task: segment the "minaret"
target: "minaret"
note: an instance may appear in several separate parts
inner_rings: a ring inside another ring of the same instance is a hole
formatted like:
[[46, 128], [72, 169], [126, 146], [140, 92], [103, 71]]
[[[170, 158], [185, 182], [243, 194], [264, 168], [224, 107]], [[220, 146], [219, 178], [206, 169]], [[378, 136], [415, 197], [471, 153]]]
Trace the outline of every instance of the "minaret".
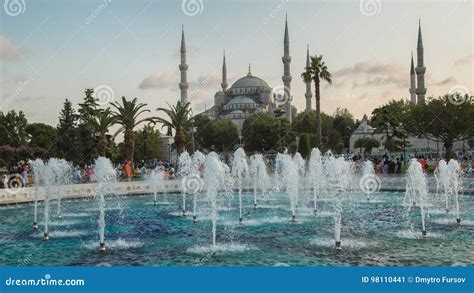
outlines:
[[411, 103], [416, 104], [417, 100], [416, 95], [416, 77], [414, 63], [413, 56], [413, 52], [411, 55], [411, 60], [410, 79], [410, 89], [409, 87], [410, 99]]
[[416, 87], [417, 103], [420, 104], [424, 104], [425, 102], [425, 95], [427, 90], [425, 87], [425, 82], [424, 75], [426, 71], [426, 67], [424, 65], [424, 54], [422, 37], [421, 26], [421, 21], [419, 21], [418, 41], [417, 46], [417, 65], [415, 69], [417, 76], [417, 89]]
[[[311, 106], [312, 100], [311, 102], [312, 97], [311, 86], [311, 81], [307, 81], [306, 84], [306, 91], [305, 95], [306, 99], [306, 111], [311, 111]], [[311, 66], [310, 62], [309, 49], [309, 44], [307, 47], [306, 65], [306, 69], [310, 67]]]
[[181, 97], [180, 101], [183, 103], [188, 101], [188, 92], [189, 84], [187, 81], [187, 74], [188, 66], [186, 63], [186, 48], [184, 30], [184, 25], [182, 29], [181, 50], [181, 62], [179, 66], [179, 67], [181, 74], [181, 83], [180, 81], [179, 86], [181, 93]]
[[222, 75], [222, 84], [221, 82], [222, 91], [225, 93], [226, 90], [228, 85], [227, 82], [227, 74], [226, 67], [225, 50], [224, 53], [223, 58]]
[[285, 21], [284, 45], [284, 56], [282, 57], [282, 61], [284, 65], [284, 75], [282, 76], [282, 80], [284, 84], [285, 100], [286, 102], [284, 107], [285, 109], [285, 116], [291, 124], [292, 119], [291, 106], [291, 83], [292, 77], [290, 73], [290, 62], [291, 64], [290, 47], [288, 30], [287, 15]]

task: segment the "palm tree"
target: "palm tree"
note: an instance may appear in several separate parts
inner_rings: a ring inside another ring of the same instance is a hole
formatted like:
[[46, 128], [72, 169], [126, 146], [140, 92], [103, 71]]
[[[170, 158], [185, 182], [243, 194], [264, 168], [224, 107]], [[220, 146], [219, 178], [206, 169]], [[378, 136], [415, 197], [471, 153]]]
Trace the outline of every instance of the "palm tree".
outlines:
[[322, 139], [321, 120], [320, 92], [320, 80], [327, 81], [330, 85], [332, 82], [332, 76], [323, 60], [322, 62], [323, 56], [321, 55], [316, 55], [311, 57], [310, 56], [311, 62], [310, 67], [305, 67], [305, 71], [301, 75], [304, 81], [305, 82], [309, 82], [314, 81], [315, 87], [316, 113], [316, 147], [320, 147]]
[[137, 98], [132, 99], [134, 100], [129, 101], [124, 97], [122, 97], [122, 105], [117, 102], [112, 102], [111, 104], [116, 110], [112, 113], [116, 120], [116, 123], [122, 126], [117, 133], [124, 131], [125, 154], [125, 158], [130, 161], [133, 161], [134, 147], [135, 144], [134, 129], [136, 126], [144, 122], [149, 122], [154, 123], [155, 119], [154, 117], [151, 117], [138, 120], [138, 117], [142, 114], [146, 112], [151, 112], [147, 109], [142, 109], [147, 106], [147, 104], [141, 103], [137, 103]]
[[191, 110], [189, 102], [184, 102], [178, 101], [175, 107], [168, 104], [169, 108], [158, 108], [157, 111], [163, 112], [168, 116], [169, 120], [162, 118], [157, 117], [155, 122], [159, 122], [163, 124], [162, 128], [167, 127], [175, 130], [175, 137], [174, 137], [176, 148], [179, 153], [183, 152], [185, 148], [185, 129], [191, 125], [193, 118], [189, 118]]
[[106, 110], [100, 110], [91, 122], [98, 138], [98, 154], [105, 157], [107, 149], [107, 137], [108, 129], [117, 122], [117, 119], [109, 108], [104, 109]]

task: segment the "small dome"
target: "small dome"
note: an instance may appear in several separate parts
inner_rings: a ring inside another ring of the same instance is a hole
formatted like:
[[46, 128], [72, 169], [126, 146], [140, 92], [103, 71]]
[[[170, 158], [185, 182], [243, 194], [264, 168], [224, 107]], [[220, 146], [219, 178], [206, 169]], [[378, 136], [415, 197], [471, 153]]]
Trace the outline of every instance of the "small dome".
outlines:
[[256, 87], [264, 87], [268, 88], [269, 87], [267, 83], [265, 81], [258, 77], [250, 75], [241, 78], [234, 82], [231, 88], [237, 88]]
[[215, 97], [221, 97], [225, 96], [224, 92], [222, 91], [218, 91], [217, 93], [216, 91]]
[[230, 114], [245, 114], [244, 111], [240, 110], [233, 110], [228, 113]]
[[244, 96], [238, 96], [233, 98], [227, 103], [228, 105], [235, 104], [257, 104], [254, 100], [248, 97]]

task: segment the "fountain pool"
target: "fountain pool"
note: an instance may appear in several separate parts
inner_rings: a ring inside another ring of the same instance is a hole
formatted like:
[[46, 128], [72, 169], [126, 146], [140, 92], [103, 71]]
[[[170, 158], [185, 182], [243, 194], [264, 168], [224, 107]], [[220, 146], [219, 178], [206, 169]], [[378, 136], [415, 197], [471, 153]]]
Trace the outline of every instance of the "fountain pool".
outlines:
[[[216, 249], [212, 249], [212, 234], [211, 207], [205, 194], [197, 198], [198, 223], [193, 224], [191, 217], [182, 217], [180, 213], [182, 202], [181, 194], [167, 194], [169, 205], [153, 205], [154, 195], [105, 196], [105, 237], [108, 250], [98, 253], [98, 198], [62, 200], [62, 218], [49, 218], [49, 241], [43, 241], [44, 218], [42, 213], [37, 213], [39, 230], [33, 230], [31, 226], [34, 203], [0, 207], [0, 265], [65, 265], [69, 266], [82, 265], [184, 265], [189, 266], [212, 265], [222, 266], [233, 265], [292, 266], [370, 266], [389, 265], [412, 266], [451, 266], [474, 265], [474, 195], [463, 195], [460, 205], [463, 222], [459, 227], [456, 223], [456, 215], [445, 213], [443, 204], [426, 208], [426, 224], [428, 231], [426, 239], [421, 236], [420, 210], [416, 205], [408, 212], [403, 203], [405, 193], [380, 191], [372, 194], [369, 203], [365, 192], [351, 191], [342, 204], [341, 234], [342, 250], [334, 250], [334, 199], [323, 192], [318, 196], [316, 216], [314, 212], [313, 193], [311, 189], [300, 191], [296, 223], [291, 222], [292, 211], [287, 193], [280, 191], [274, 191], [254, 208], [254, 194], [252, 188], [242, 190], [243, 225], [239, 225], [239, 196], [236, 190], [228, 194], [219, 193], [217, 197]], [[159, 193], [157, 201], [163, 201], [164, 194]], [[38, 202], [38, 209], [44, 209], [44, 202]]]

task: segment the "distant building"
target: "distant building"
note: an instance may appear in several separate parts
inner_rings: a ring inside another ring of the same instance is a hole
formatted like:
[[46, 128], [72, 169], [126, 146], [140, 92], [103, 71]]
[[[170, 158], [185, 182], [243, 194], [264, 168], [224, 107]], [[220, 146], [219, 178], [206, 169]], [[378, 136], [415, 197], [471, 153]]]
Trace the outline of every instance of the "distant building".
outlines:
[[[212, 119], [219, 118], [225, 118], [229, 119], [241, 130], [243, 123], [247, 118], [256, 113], [262, 112], [274, 115], [276, 109], [280, 108], [285, 112], [284, 117], [291, 122], [293, 117], [297, 115], [297, 109], [292, 104], [291, 85], [292, 77], [290, 71], [291, 56], [290, 55], [290, 45], [288, 27], [288, 20], [285, 21], [284, 42], [283, 40], [284, 50], [282, 59], [283, 65], [283, 72], [281, 89], [274, 89], [269, 86], [266, 81], [252, 74], [250, 64], [247, 75], [242, 77], [236, 81], [228, 89], [227, 76], [227, 71], [225, 53], [223, 58], [221, 90], [214, 95], [214, 105], [210, 108], [200, 114]], [[186, 48], [184, 32], [183, 30], [181, 44], [181, 63], [179, 67], [181, 74], [181, 82], [178, 84], [181, 92], [181, 101], [188, 101], [188, 90], [187, 71], [189, 67], [186, 63]], [[311, 106], [311, 90], [305, 94], [307, 105]], [[307, 57], [309, 60], [309, 52]]]
[[[376, 139], [380, 142], [380, 147], [372, 149], [372, 155], [379, 156], [384, 154], [385, 150], [384, 143], [386, 139], [384, 133], [375, 133], [376, 128], [369, 125], [367, 115], [364, 115], [357, 128], [351, 135], [349, 141], [350, 147], [349, 151], [352, 154], [362, 153], [363, 150], [354, 147], [356, 141], [361, 138], [366, 137], [372, 137]], [[411, 136], [406, 139], [409, 145], [405, 151], [407, 155], [431, 155], [435, 157], [444, 153], [444, 147], [442, 142], [438, 142], [424, 138], [420, 138]], [[468, 149], [467, 142], [460, 141], [453, 143], [453, 152], [462, 152]]]

